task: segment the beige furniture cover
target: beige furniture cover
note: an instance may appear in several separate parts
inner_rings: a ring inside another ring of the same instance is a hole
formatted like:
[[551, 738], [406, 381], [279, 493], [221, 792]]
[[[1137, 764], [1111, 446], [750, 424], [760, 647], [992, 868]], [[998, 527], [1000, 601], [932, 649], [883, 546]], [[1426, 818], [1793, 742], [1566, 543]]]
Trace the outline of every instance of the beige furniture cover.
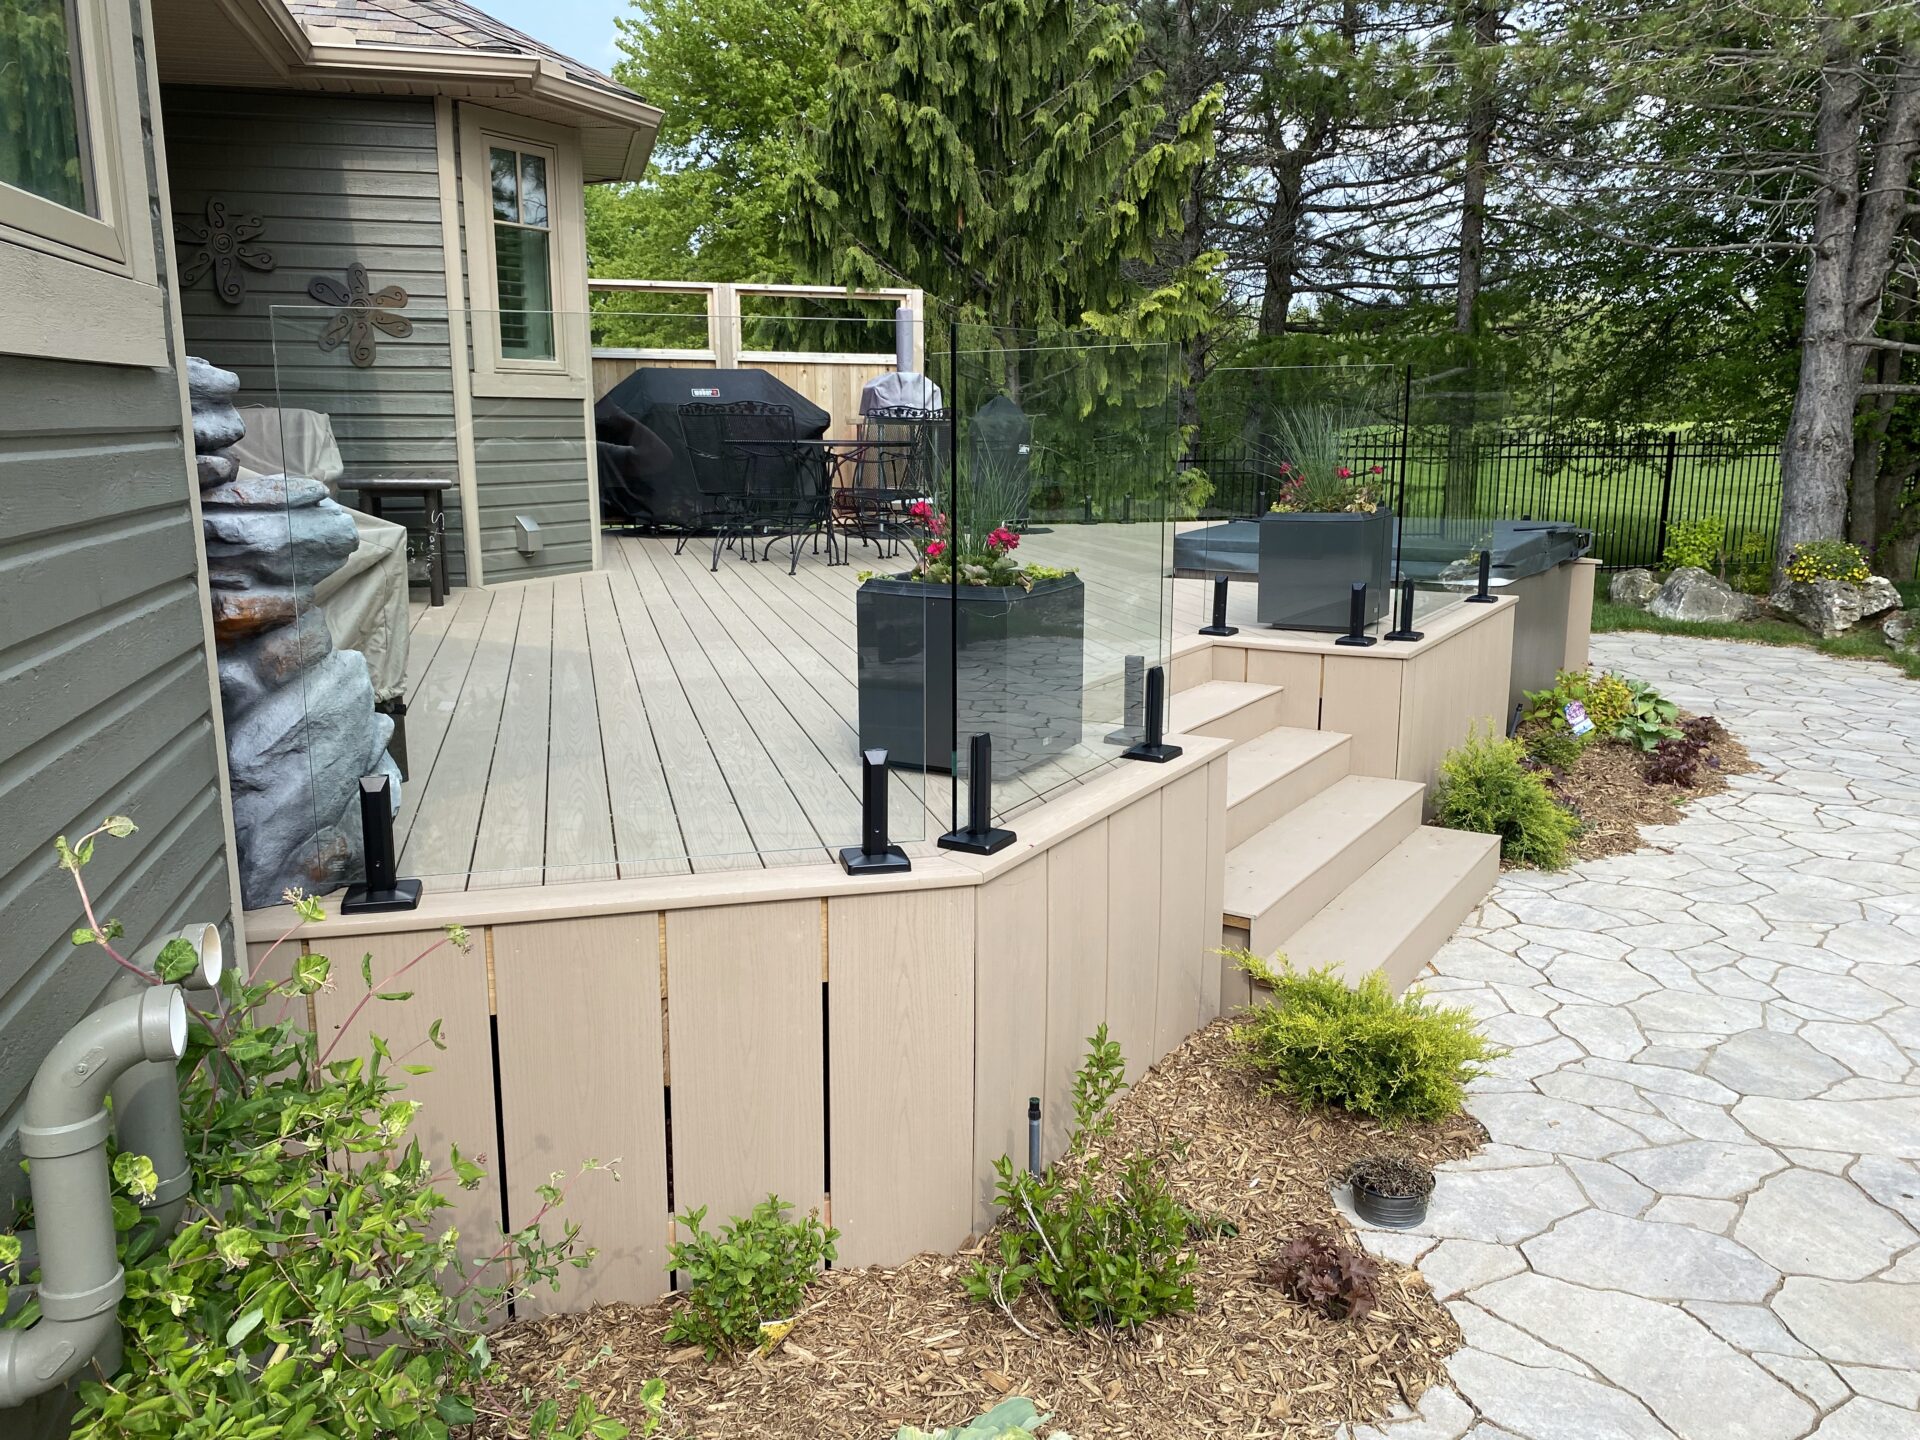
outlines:
[[[353, 518], [360, 542], [344, 565], [315, 586], [315, 599], [324, 606], [334, 647], [361, 651], [368, 664], [377, 701], [391, 700], [404, 694], [409, 635], [407, 533], [404, 526], [343, 506]], [[284, 474], [302, 475], [325, 483], [337, 500], [342, 464], [328, 415], [316, 411], [259, 406], [243, 406], [246, 435], [228, 451], [244, 469], [263, 475]]]

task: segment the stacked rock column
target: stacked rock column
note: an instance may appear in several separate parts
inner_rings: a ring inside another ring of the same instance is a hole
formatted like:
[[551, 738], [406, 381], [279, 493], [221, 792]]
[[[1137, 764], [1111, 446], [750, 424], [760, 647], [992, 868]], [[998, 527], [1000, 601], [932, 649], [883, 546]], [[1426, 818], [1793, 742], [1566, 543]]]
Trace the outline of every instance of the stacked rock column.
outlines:
[[373, 688], [364, 655], [334, 648], [323, 608], [313, 599], [313, 586], [344, 564], [358, 543], [355, 524], [322, 483], [304, 476], [243, 474], [227, 450], [246, 434], [235, 403], [239, 377], [190, 357], [189, 385], [243, 901], [250, 909], [277, 903], [289, 887], [320, 894], [357, 878], [362, 864], [357, 782], [369, 773], [387, 773], [398, 795], [399, 771], [386, 753], [394, 722], [374, 709]]

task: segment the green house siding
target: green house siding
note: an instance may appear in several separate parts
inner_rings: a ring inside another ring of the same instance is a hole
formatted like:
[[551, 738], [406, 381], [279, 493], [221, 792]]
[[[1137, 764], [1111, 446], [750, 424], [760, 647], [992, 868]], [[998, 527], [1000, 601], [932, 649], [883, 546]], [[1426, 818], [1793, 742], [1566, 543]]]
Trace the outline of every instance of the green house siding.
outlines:
[[[588, 482], [585, 419], [582, 400], [523, 397], [497, 398], [473, 398], [474, 451], [483, 573], [488, 582], [585, 570], [592, 567], [591, 520], [587, 505]], [[516, 550], [515, 516], [526, 515], [539, 524], [543, 548], [537, 555], [523, 555]]]
[[175, 375], [171, 372], [0, 358], [0, 488], [9, 522], [0, 543], [0, 815], [0, 913], [0, 1197], [22, 1190], [13, 1133], [22, 1097], [48, 1045], [91, 1007], [112, 975], [112, 962], [95, 948], [73, 948], [67, 936], [82, 921], [71, 879], [53, 866], [52, 837], [79, 834], [110, 813], [126, 813], [141, 827], [131, 839], [104, 841], [87, 873], [100, 913], [123, 921], [132, 947], [194, 919], [230, 923], [214, 732]]
[[[242, 376], [242, 401], [328, 412], [348, 472], [457, 476], [456, 430], [434, 112], [432, 100], [163, 87], [174, 217], [201, 222], [210, 197], [261, 217], [265, 228], [251, 243], [273, 255], [272, 272], [243, 269], [247, 296], [238, 306], [222, 301], [209, 274], [181, 293], [188, 350]], [[318, 341], [331, 316], [307, 291], [316, 276], [345, 285], [347, 267], [356, 261], [367, 269], [372, 290], [398, 284], [407, 294], [411, 336], [378, 335], [373, 365], [354, 367], [345, 346], [322, 352]], [[448, 493], [448, 564], [456, 584], [465, 579], [459, 496]], [[387, 506], [391, 518], [409, 520], [402, 505]]]

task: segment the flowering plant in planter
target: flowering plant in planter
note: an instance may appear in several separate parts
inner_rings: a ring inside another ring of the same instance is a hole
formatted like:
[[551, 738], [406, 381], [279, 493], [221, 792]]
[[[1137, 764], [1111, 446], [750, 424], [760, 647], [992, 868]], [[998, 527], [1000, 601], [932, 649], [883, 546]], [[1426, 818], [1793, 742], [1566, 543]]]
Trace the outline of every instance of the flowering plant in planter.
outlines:
[[1370, 478], [1384, 473], [1384, 467], [1375, 464], [1362, 476], [1345, 465], [1335, 467], [1330, 477], [1295, 468], [1289, 461], [1279, 465], [1280, 481], [1276, 496], [1269, 508], [1270, 513], [1376, 513], [1381, 503], [1373, 488], [1376, 482]]
[[953, 533], [947, 516], [922, 499], [909, 507], [908, 514], [917, 524], [907, 538], [916, 558], [911, 573], [904, 578], [945, 584], [957, 579], [961, 585], [988, 587], [1016, 586], [1028, 591], [1042, 581], [1064, 578], [1073, 571], [1035, 565], [1023, 566], [1012, 555], [1020, 543], [1020, 536], [1002, 523], [979, 537]]

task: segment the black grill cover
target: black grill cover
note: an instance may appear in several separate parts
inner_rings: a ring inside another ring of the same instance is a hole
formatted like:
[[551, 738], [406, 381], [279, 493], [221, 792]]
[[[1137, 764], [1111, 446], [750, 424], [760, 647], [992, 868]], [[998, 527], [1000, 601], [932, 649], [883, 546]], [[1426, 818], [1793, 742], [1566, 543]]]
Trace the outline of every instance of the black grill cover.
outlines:
[[752, 400], [792, 407], [797, 437], [820, 439], [831, 422], [830, 414], [764, 370], [752, 369], [673, 368], [640, 368], [609, 391], [596, 409], [601, 441], [621, 443], [605, 424], [609, 406], [641, 422], [665, 447], [664, 458], [657, 446], [645, 446], [611, 474], [603, 467], [600, 478], [603, 517], [644, 526], [694, 527], [700, 522], [701, 500], [677, 409], [684, 404]]

